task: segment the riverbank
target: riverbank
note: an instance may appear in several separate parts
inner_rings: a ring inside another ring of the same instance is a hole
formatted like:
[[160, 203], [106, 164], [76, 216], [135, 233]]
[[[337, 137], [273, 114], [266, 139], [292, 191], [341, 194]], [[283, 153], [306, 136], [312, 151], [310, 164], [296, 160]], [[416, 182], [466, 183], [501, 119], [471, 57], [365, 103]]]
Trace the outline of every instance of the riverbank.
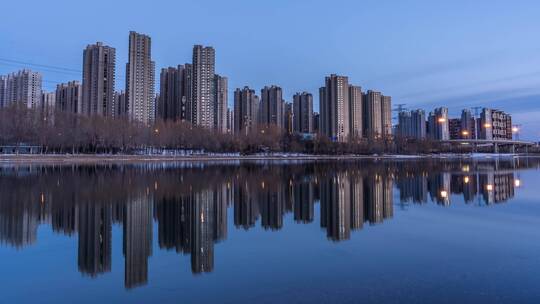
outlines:
[[275, 161], [315, 161], [369, 159], [394, 160], [408, 160], [432, 158], [437, 159], [447, 159], [451, 158], [462, 159], [481, 159], [527, 157], [540, 157], [536, 155], [500, 154], [478, 154], [440, 154], [418, 155], [315, 155], [293, 154], [257, 154], [253, 155], [221, 154], [207, 155], [203, 154], [195, 155], [131, 155], [116, 154], [114, 155], [100, 154], [42, 154], [8, 155], [0, 155], [0, 163], [8, 164], [49, 163], [122, 163], [147, 162], [170, 162], [193, 161], [260, 161], [264, 160]]

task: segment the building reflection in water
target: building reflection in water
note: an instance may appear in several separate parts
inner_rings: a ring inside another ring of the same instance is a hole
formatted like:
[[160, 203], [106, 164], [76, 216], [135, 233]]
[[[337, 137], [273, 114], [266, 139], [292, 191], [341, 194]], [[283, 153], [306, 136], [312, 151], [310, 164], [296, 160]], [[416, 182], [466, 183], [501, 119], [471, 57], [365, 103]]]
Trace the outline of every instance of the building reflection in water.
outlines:
[[297, 224], [314, 224], [316, 207], [319, 202], [319, 223], [329, 240], [336, 242], [350, 239], [352, 231], [363, 229], [365, 225], [380, 224], [394, 216], [394, 185], [399, 193], [399, 204], [433, 202], [442, 206], [451, 206], [453, 196], [462, 195], [463, 201], [469, 204], [491, 205], [507, 201], [513, 197], [515, 189], [521, 182], [516, 175], [518, 169], [539, 166], [536, 161], [514, 161], [459, 162], [443, 161], [401, 162], [287, 163], [265, 164], [245, 163], [199, 164], [195, 163], [88, 166], [44, 166], [0, 167], [0, 241], [2, 245], [22, 249], [38, 241], [38, 227], [42, 224], [50, 225], [54, 232], [70, 237], [78, 236], [78, 269], [85, 276], [93, 277], [111, 271], [113, 240], [113, 225], [122, 225], [125, 287], [130, 288], [147, 284], [150, 260], [152, 253], [154, 224], [157, 230], [158, 245], [161, 250], [173, 250], [179, 254], [190, 256], [192, 273], [196, 274], [214, 271], [215, 244], [226, 239], [228, 234], [228, 212], [231, 207], [234, 227], [249, 230], [259, 225], [263, 230], [278, 231], [286, 225], [284, 219], [289, 213]]

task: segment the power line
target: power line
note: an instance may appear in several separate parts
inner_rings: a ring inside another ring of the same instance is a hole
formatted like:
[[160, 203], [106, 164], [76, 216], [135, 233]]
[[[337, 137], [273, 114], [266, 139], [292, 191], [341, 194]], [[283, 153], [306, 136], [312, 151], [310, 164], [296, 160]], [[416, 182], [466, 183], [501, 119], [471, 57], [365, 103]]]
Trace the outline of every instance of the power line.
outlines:
[[0, 58], [0, 61], [11, 63], [33, 66], [42, 68], [53, 69], [62, 70], [72, 72], [82, 73], [82, 70], [68, 68], [57, 66], [47, 65], [41, 64], [37, 64], [29, 62], [22, 61], [9, 59], [4, 58]]
[[[38, 64], [24, 61], [2, 58], [0, 58], [0, 65], [12, 66], [19, 67], [23, 67], [23, 68], [27, 66], [34, 67], [38, 68], [43, 71], [50, 72], [67, 75], [74, 76], [72, 75], [77, 75], [82, 76], [82, 70], [75, 69], [57, 66], [52, 65]], [[116, 75], [115, 78], [119, 80], [126, 80], [125, 76]]]

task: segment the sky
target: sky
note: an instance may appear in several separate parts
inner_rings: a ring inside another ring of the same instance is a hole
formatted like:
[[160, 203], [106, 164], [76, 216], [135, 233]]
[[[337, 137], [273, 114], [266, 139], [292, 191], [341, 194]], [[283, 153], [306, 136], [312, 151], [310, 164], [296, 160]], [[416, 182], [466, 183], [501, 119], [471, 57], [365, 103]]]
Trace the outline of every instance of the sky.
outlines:
[[57, 0], [28, 0], [24, 1], [3, 1], [1, 18], [3, 26], [0, 32], [0, 74], [5, 74], [27, 67], [43, 73], [45, 90], [53, 90], [57, 83], [81, 79], [82, 53], [86, 45], [101, 41], [116, 48], [117, 70], [117, 89], [124, 87], [128, 47], [128, 35], [130, 30], [150, 35], [152, 39], [152, 56], [156, 64], [156, 80], [161, 68], [190, 62], [193, 44], [211, 45], [216, 49], [216, 72], [229, 78], [229, 105], [235, 88], [247, 85], [258, 91], [264, 86], [274, 84], [283, 87], [285, 99], [290, 101], [295, 92], [306, 91], [314, 93], [315, 109], [318, 109], [318, 88], [324, 84], [324, 77], [332, 73], [349, 76], [350, 83], [390, 95], [394, 105], [403, 104], [409, 109], [422, 108], [429, 111], [438, 106], [448, 106], [451, 115], [457, 116], [463, 108], [482, 106], [495, 107], [512, 114], [515, 124], [521, 124], [520, 138], [540, 140], [540, 1], [435, 1], [413, 0], [409, 1], [281, 0], [151, 0], [93, 0], [89, 1]]

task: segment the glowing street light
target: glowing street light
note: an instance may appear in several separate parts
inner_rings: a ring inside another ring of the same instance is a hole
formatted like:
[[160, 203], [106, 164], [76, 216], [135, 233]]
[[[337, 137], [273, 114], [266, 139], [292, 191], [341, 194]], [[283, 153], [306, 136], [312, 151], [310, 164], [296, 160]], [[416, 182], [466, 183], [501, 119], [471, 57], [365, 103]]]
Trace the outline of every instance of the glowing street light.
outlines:
[[468, 176], [464, 177], [464, 183], [468, 184], [470, 180]]
[[512, 133], [515, 134], [515, 139], [518, 140], [519, 140], [520, 126], [521, 125], [514, 125], [512, 128]]
[[439, 119], [438, 117], [438, 122], [441, 123], [445, 123], [446, 122], [446, 118], [442, 117], [440, 117]]
[[486, 187], [487, 190], [489, 191], [493, 191], [493, 185], [491, 184], [487, 184]]
[[154, 130], [155, 134], [158, 134], [159, 133], [159, 129], [157, 128]]
[[448, 192], [444, 190], [443, 189], [440, 193], [440, 196], [443, 198], [447, 198], [448, 196]]
[[465, 130], [463, 130], [462, 133], [463, 136], [468, 136], [469, 135], [469, 131]]
[[493, 126], [489, 123], [485, 123], [484, 126], [486, 128], [490, 128]]
[[519, 179], [515, 179], [514, 182], [514, 186], [516, 187], [520, 187], [521, 185], [521, 181]]

